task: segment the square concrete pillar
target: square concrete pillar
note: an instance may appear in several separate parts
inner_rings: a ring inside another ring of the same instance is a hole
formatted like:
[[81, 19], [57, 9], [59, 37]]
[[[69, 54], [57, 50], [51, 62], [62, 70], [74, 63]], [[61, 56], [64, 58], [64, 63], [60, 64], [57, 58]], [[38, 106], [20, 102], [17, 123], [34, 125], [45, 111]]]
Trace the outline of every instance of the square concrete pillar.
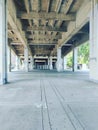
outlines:
[[29, 58], [28, 49], [26, 46], [24, 49], [24, 68], [27, 73], [29, 71], [29, 67], [28, 58]]
[[63, 71], [63, 61], [61, 55], [61, 48], [58, 48], [57, 51], [57, 70], [58, 72]]
[[52, 56], [50, 56], [50, 58], [49, 69], [52, 70], [53, 69], [52, 60]]
[[73, 68], [72, 66], [73, 72], [76, 71], [77, 71], [78, 61], [78, 48], [76, 46], [73, 50]]
[[7, 16], [5, 15], [7, 15], [6, 11], [6, 7], [7, 3], [6, 5], [6, 0], [0, 0], [0, 84], [4, 84], [7, 83], [7, 24], [6, 20]]
[[63, 70], [66, 70], [67, 68], [67, 59], [65, 55], [63, 58]]
[[50, 66], [50, 59], [48, 57], [48, 64], [47, 69], [51, 68], [50, 67], [49, 64]]
[[30, 70], [33, 70], [34, 68], [34, 57], [31, 56], [30, 59]]
[[98, 1], [96, 0], [91, 0], [91, 6], [90, 21], [90, 79], [98, 82]]
[[15, 66], [16, 70], [19, 70], [20, 68], [20, 59], [16, 54], [16, 61]]
[[10, 72], [11, 72], [11, 49], [8, 45], [7, 50], [7, 63], [8, 67], [7, 65], [7, 71]]

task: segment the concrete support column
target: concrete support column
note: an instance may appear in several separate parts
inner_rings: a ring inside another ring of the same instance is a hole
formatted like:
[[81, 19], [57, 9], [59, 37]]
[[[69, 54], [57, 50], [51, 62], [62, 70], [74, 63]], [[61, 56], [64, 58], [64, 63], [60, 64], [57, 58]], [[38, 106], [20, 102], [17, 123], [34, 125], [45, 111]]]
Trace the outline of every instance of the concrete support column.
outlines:
[[67, 68], [67, 59], [65, 55], [63, 58], [63, 69], [66, 70]]
[[24, 49], [24, 67], [26, 72], [30, 71], [29, 70], [28, 57], [28, 48], [26, 46]]
[[8, 67], [7, 68], [8, 72], [11, 72], [11, 48], [10, 47], [6, 48], [8, 49], [7, 54], [9, 55], [7, 55]]
[[50, 62], [49, 57], [48, 59], [48, 67], [47, 67], [49, 70], [50, 66], [49, 68]]
[[50, 62], [49, 69], [52, 70], [53, 69], [52, 60], [52, 56], [50, 56]]
[[77, 70], [78, 60], [78, 48], [76, 46], [73, 50], [73, 69], [72, 67], [73, 71], [73, 72]]
[[34, 57], [31, 56], [31, 65], [30, 66], [32, 67], [30, 67], [32, 71], [34, 68]]
[[91, 7], [90, 22], [90, 79], [96, 81], [98, 81], [98, 0], [91, 0]]
[[58, 72], [63, 71], [63, 61], [61, 57], [61, 48], [58, 48], [57, 51], [57, 70]]
[[17, 71], [18, 70], [20, 69], [20, 59], [16, 54], [16, 62], [15, 66], [17, 67], [15, 67]]
[[6, 11], [6, 7], [7, 5], [6, 0], [0, 0], [0, 84], [4, 84], [7, 83], [7, 53], [6, 55], [7, 51], [7, 30], [6, 32], [7, 28], [7, 24], [6, 19], [7, 18], [6, 13], [7, 15]]

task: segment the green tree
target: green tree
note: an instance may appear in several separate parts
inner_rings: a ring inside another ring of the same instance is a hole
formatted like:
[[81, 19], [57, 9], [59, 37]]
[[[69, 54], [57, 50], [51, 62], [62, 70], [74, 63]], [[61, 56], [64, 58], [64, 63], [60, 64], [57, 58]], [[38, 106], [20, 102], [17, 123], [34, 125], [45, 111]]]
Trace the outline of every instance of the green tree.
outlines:
[[[78, 47], [78, 63], [81, 64], [88, 64], [89, 60], [89, 43], [87, 42], [83, 44]], [[72, 67], [73, 63], [73, 52], [71, 51], [67, 56], [67, 65], [68, 67]]]
[[78, 62], [81, 64], [88, 64], [89, 60], [89, 43], [87, 41], [86, 43], [81, 45], [78, 49]]
[[68, 67], [72, 67], [72, 64], [73, 56], [71, 51], [67, 56], [67, 65]]

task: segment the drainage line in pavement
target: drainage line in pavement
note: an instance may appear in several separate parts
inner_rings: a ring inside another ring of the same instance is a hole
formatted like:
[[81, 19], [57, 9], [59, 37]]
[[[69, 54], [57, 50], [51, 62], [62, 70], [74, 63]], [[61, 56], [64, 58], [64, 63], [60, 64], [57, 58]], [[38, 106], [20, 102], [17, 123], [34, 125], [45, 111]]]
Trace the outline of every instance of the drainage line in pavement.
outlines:
[[49, 110], [48, 103], [46, 95], [46, 92], [45, 87], [43, 82], [42, 86], [43, 84], [43, 88], [45, 99], [46, 104], [47, 108], [47, 112], [48, 118], [50, 129], [51, 130], [52, 130], [52, 127], [50, 117]]
[[54, 88], [52, 84], [48, 81], [53, 91], [57, 97], [64, 111], [72, 125], [74, 129], [75, 130], [76, 130], [76, 128], [72, 121], [70, 117], [65, 109], [65, 108], [57, 93]]
[[[77, 116], [74, 114], [74, 112], [72, 111], [71, 107], [67, 104], [67, 106], [75, 118], [78, 122], [79, 123], [83, 130], [85, 130], [85, 128], [82, 123], [81, 123], [80, 120], [77, 118]], [[64, 97], [62, 95], [59, 90], [57, 88], [53, 81], [52, 82], [54, 84], [54, 86], [58, 94], [57, 95], [59, 94], [60, 96], [65, 101]], [[58, 96], [59, 100], [60, 100], [59, 96]], [[52, 85], [53, 86], [53, 85]], [[53, 87], [52, 88], [53, 88]], [[61, 101], [62, 102], [62, 101]], [[62, 103], [63, 104], [63, 103]], [[64, 105], [63, 106], [64, 106]], [[66, 112], [67, 113], [67, 112]]]
[[44, 126], [43, 115], [43, 107], [42, 100], [43, 102], [42, 92], [42, 88], [41, 79], [40, 81], [40, 85], [41, 97], [41, 109], [42, 121], [42, 130], [44, 130]]

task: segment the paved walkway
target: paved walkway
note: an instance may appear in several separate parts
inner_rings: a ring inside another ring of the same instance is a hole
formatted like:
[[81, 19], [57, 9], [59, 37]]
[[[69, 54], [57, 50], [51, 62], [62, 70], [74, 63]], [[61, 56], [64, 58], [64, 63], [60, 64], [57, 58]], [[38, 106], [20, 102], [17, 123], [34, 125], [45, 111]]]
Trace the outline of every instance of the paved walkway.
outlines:
[[74, 73], [70, 72], [65, 72], [61, 73], [46, 71], [36, 71], [34, 72], [25, 73], [23, 72], [13, 72], [9, 75], [9, 79], [10, 83], [6, 85], [2, 86], [0, 86], [0, 130], [98, 130], [98, 84], [93, 83], [88, 81], [88, 73], [83, 73], [78, 72]]

